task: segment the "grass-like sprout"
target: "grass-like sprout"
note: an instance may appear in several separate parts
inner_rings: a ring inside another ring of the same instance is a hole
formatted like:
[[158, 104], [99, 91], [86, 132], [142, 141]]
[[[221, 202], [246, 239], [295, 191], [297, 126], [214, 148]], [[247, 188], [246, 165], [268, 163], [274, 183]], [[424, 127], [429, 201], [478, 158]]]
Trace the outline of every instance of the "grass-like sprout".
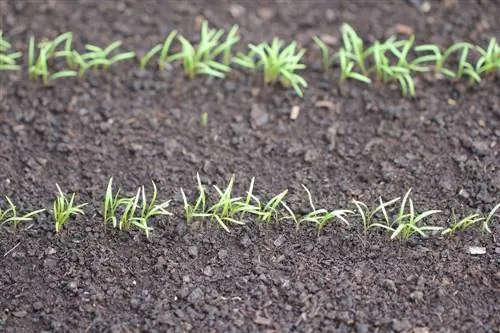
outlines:
[[[200, 36], [200, 41], [196, 47], [191, 44], [192, 43], [182, 36], [178, 37], [182, 47], [181, 53], [171, 56], [175, 60], [179, 58], [182, 59], [184, 70], [191, 80], [197, 75], [206, 75], [220, 78], [224, 78], [226, 74], [231, 70], [230, 65], [232, 46], [239, 41], [238, 32], [238, 26], [233, 26], [228, 33], [225, 42], [220, 42], [225, 30], [209, 29], [207, 20], [202, 22]], [[217, 58], [222, 57], [222, 59]]]
[[[268, 201], [265, 205], [261, 205], [259, 201], [258, 205], [261, 207], [258, 218], [262, 221], [268, 224], [273, 220], [278, 222], [285, 219], [291, 219], [297, 226], [298, 222], [295, 214], [289, 207], [284, 200], [285, 196], [288, 194], [288, 190], [284, 190], [284, 191], [275, 196], [268, 200]], [[280, 206], [284, 208], [288, 214], [286, 215], [280, 216], [280, 212], [279, 208]]]
[[[148, 238], [150, 233], [154, 229], [149, 226], [150, 219], [159, 216], [172, 216], [166, 209], [171, 201], [166, 201], [159, 204], [156, 203], [157, 193], [157, 188], [154, 182], [152, 182], [153, 188], [153, 192], [149, 201], [147, 200], [144, 186], [141, 186], [137, 191], [135, 196], [131, 197], [119, 197], [119, 189], [115, 195], [112, 189], [112, 177], [108, 184], [105, 197], [104, 208], [104, 224], [112, 222], [114, 228], [118, 227], [121, 230], [129, 230], [132, 225], [143, 231]], [[118, 217], [118, 212], [121, 206], [123, 211], [121, 217]]]
[[470, 79], [470, 83], [478, 82], [482, 81], [479, 75], [476, 71], [473, 65], [467, 61], [468, 54], [470, 49], [473, 48], [473, 45], [467, 44], [465, 44], [462, 49], [462, 52], [460, 56], [457, 70], [456, 75], [456, 79], [460, 79], [461, 77], [465, 75], [469, 77]]
[[11, 48], [11, 44], [6, 40], [2, 36], [3, 33], [0, 29], [0, 71], [4, 70], [5, 71], [16, 71], [20, 70], [20, 66], [17, 64], [17, 60], [22, 56], [22, 52], [7, 53]]
[[365, 49], [363, 40], [359, 37], [353, 28], [349, 24], [345, 23], [341, 26], [341, 32], [343, 44], [343, 48], [341, 49], [347, 58], [355, 62], [360, 69], [363, 76], [368, 77], [368, 71], [365, 64], [366, 59], [369, 54]]
[[126, 206], [130, 203], [131, 199], [127, 197], [119, 197], [120, 189], [114, 195], [112, 187], [113, 178], [110, 178], [107, 188], [104, 201], [104, 212], [103, 216], [104, 220], [104, 224], [106, 225], [111, 222], [114, 228], [118, 227], [118, 222], [117, 213], [120, 206]]
[[[68, 40], [70, 35], [65, 35], [63, 34], [53, 41], [45, 42], [36, 44], [33, 36], [30, 37], [28, 45], [28, 71], [29, 77], [35, 79], [41, 77], [44, 85], [49, 85], [51, 82], [64, 77], [73, 77], [78, 74], [72, 70], [62, 70], [51, 74], [48, 67], [48, 62], [51, 57], [56, 56], [56, 49], [58, 45]], [[36, 55], [36, 49], [39, 49], [38, 55]], [[66, 55], [66, 51], [60, 51]], [[62, 56], [62, 53], [57, 54]]]
[[231, 178], [229, 183], [225, 190], [223, 191], [214, 185], [214, 189], [215, 189], [219, 196], [219, 200], [209, 208], [207, 212], [211, 217], [215, 219], [222, 228], [228, 232], [230, 232], [225, 222], [230, 222], [236, 224], [242, 225], [245, 223], [240, 220], [236, 218], [236, 214], [244, 212], [249, 212], [249, 208], [241, 201], [243, 199], [240, 197], [232, 197], [232, 193], [234, 181], [234, 174]]
[[8, 224], [8, 223], [12, 224], [13, 228], [16, 229], [20, 222], [31, 221], [35, 215], [45, 211], [45, 209], [41, 209], [34, 211], [28, 213], [23, 215], [18, 215], [17, 207], [7, 195], [5, 198], [9, 206], [10, 207], [4, 210], [0, 208], [0, 224]]
[[366, 204], [357, 200], [353, 200], [353, 202], [357, 208], [357, 212], [361, 218], [364, 232], [366, 234], [369, 229], [373, 226], [373, 221], [378, 213], [382, 213], [386, 221], [388, 220], [387, 208], [393, 205], [402, 198], [398, 197], [386, 202], [383, 202], [381, 197], [378, 198], [380, 203], [374, 210], [370, 210]]
[[414, 64], [418, 65], [419, 64], [433, 62], [434, 64], [434, 70], [436, 74], [440, 74], [446, 76], [450, 78], [456, 78], [456, 73], [449, 69], [445, 67], [445, 61], [449, 58], [451, 54], [461, 49], [474, 47], [470, 44], [465, 42], [460, 42], [450, 46], [443, 54], [437, 45], [428, 44], [424, 45], [418, 45], [413, 49], [417, 52], [427, 52], [431, 53], [419, 57], [415, 59]]
[[210, 217], [210, 214], [206, 214], [207, 207], [207, 203], [206, 192], [204, 186], [203, 186], [198, 172], [196, 176], [197, 178], [198, 196], [194, 205], [191, 205], [188, 201], [186, 196], [182, 188], [180, 189], [183, 200], [186, 219], [186, 223], [192, 222], [193, 218], [202, 217], [200, 218]]
[[78, 74], [79, 76], [83, 76], [88, 69], [96, 69], [100, 67], [106, 70], [112, 65], [119, 62], [131, 59], [135, 57], [135, 52], [126, 52], [110, 55], [122, 45], [122, 41], [113, 41], [111, 44], [104, 48], [89, 44], [85, 45], [86, 53], [80, 54], [74, 50], [72, 53], [74, 60], [80, 67]]
[[306, 186], [302, 185], [307, 193], [310, 207], [312, 211], [307, 214], [299, 219], [299, 223], [306, 222], [310, 222], [315, 224], [317, 228], [317, 236], [319, 237], [325, 225], [332, 220], [337, 219], [343, 222], [348, 226], [350, 225], [348, 221], [345, 216], [349, 214], [353, 214], [353, 211], [349, 210], [337, 210], [329, 211], [323, 208], [317, 210], [314, 205], [310, 191], [308, 190]]
[[452, 210], [452, 217], [453, 221], [451, 225], [447, 228], [442, 231], [441, 234], [444, 235], [453, 234], [460, 230], [464, 230], [469, 228], [476, 224], [481, 222], [485, 220], [485, 217], [478, 213], [472, 214], [468, 216], [461, 218], [463, 219], [458, 220], [456, 215], [455, 214], [454, 210]]
[[[413, 200], [409, 197], [411, 190], [410, 188], [403, 198], [398, 213], [392, 221], [389, 217], [384, 207], [380, 210], [384, 213], [385, 223], [374, 223], [369, 226], [385, 229], [391, 232], [391, 240], [400, 237], [405, 240], [406, 240], [415, 234], [418, 234], [423, 237], [427, 236], [426, 231], [438, 231], [444, 228], [437, 226], [419, 226], [418, 224], [428, 217], [441, 212], [440, 210], [430, 210], [417, 214], [414, 209]], [[408, 203], [409, 211], [405, 211]]]
[[488, 232], [491, 233], [490, 224], [490, 223], [495, 216], [500, 217], [500, 215], [496, 213], [498, 212], [496, 211], [500, 211], [500, 203], [499, 203], [492, 209], [486, 218], [483, 222], [483, 230]]
[[173, 55], [168, 55], [171, 45], [178, 32], [174, 29], [166, 38], [162, 44], [157, 44], [142, 57], [140, 61], [140, 68], [145, 69], [147, 65], [154, 56], [159, 53], [158, 66], [160, 70], [164, 69], [166, 65], [170, 63], [179, 56]]
[[500, 45], [497, 43], [496, 38], [492, 38], [489, 43], [486, 49], [481, 48], [480, 46], [476, 46], [476, 50], [480, 53], [480, 58], [477, 60], [475, 68], [476, 73], [480, 75], [492, 73], [500, 69]]
[[363, 82], [367, 84], [371, 84], [371, 80], [369, 77], [354, 71], [354, 67], [355, 63], [350, 59], [348, 53], [343, 48], [334, 56], [339, 59], [341, 74], [340, 81], [342, 82], [348, 79], [352, 79], [357, 80]]
[[322, 59], [322, 66], [323, 70], [327, 71], [332, 65], [334, 60], [334, 58], [331, 54], [329, 49], [325, 42], [322, 41], [319, 37], [315, 36], [313, 36], [313, 40], [320, 50], [321, 51]]
[[59, 185], [55, 184], [58, 190], [58, 194], [54, 203], [53, 216], [55, 224], [55, 229], [56, 233], [60, 232], [62, 228], [67, 222], [71, 216], [82, 215], [84, 214], [83, 207], [87, 205], [87, 203], [82, 204], [75, 206], [74, 203], [75, 193], [73, 193], [69, 199], [61, 190]]
[[295, 41], [283, 48], [285, 42], [275, 38], [271, 44], [264, 42], [258, 45], [249, 44], [250, 52], [246, 55], [240, 53], [232, 60], [237, 64], [252, 70], [258, 70], [262, 68], [264, 72], [264, 81], [266, 84], [280, 82], [283, 86], [287, 87], [291, 86], [300, 97], [304, 96], [300, 87], [307, 87], [307, 83], [304, 78], [297, 74], [296, 71], [306, 68], [305, 64], [299, 63], [305, 52], [304, 48], [296, 52], [297, 45]]

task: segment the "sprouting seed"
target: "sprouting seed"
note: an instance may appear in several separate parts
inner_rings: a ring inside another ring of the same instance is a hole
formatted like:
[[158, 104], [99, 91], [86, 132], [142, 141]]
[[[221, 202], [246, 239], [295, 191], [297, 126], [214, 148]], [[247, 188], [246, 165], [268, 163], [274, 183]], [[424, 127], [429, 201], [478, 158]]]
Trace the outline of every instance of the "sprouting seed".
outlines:
[[74, 206], [74, 202], [75, 194], [74, 192], [69, 199], [61, 190], [59, 186], [60, 185], [56, 185], [58, 193], [54, 202], [53, 219], [54, 217], [55, 229], [56, 233], [60, 232], [62, 228], [68, 221], [71, 216], [82, 215], [84, 214], [83, 207], [87, 205], [87, 203], [82, 204]]

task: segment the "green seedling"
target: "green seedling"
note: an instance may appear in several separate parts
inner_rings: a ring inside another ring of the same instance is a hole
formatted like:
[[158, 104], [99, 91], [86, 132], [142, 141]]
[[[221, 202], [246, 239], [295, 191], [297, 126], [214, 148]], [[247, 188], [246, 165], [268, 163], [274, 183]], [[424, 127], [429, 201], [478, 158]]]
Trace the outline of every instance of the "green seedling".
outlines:
[[348, 79], [352, 79], [357, 80], [363, 82], [367, 84], [371, 84], [371, 79], [363, 74], [358, 73], [353, 70], [355, 63], [350, 59], [347, 53], [343, 48], [335, 55], [339, 60], [340, 67], [341, 73], [340, 81], [342, 82]]
[[387, 210], [402, 198], [398, 197], [387, 202], [383, 202], [381, 197], [378, 198], [380, 203], [374, 210], [370, 211], [368, 207], [365, 203], [355, 200], [353, 202], [357, 208], [357, 211], [362, 221], [364, 233], [366, 234], [369, 229], [373, 226], [373, 222], [377, 214], [382, 213], [386, 221], [389, 221]]
[[460, 78], [465, 75], [469, 77], [470, 78], [470, 82], [471, 84], [475, 82], [478, 83], [482, 80], [481, 79], [479, 75], [476, 71], [473, 65], [467, 61], [467, 57], [469, 52], [469, 49], [473, 47], [472, 45], [468, 46], [463, 46], [462, 51], [459, 61], [456, 76], [457, 81]]
[[[66, 77], [73, 77], [78, 74], [72, 70], [62, 70], [51, 74], [48, 67], [48, 62], [51, 57], [55, 55], [55, 48], [58, 46], [53, 42], [46, 42], [38, 44], [39, 51], [36, 57], [36, 49], [35, 40], [32, 35], [29, 40], [28, 51], [28, 71], [29, 77], [35, 79], [41, 77], [44, 85], [48, 85], [55, 80]], [[57, 42], [62, 43], [62, 39]]]
[[[227, 35], [225, 42], [221, 42], [221, 38], [224, 34], [224, 30], [209, 29], [207, 21], [204, 21], [201, 26], [200, 41], [196, 47], [191, 44], [187, 39], [182, 36], [178, 38], [182, 46], [182, 50], [179, 54], [171, 57], [182, 59], [184, 70], [191, 80], [197, 75], [206, 75], [220, 78], [224, 78], [231, 68], [229, 67], [231, 55], [232, 46], [239, 41], [239, 37], [237, 36], [238, 26], [233, 26]], [[217, 60], [220, 55], [222, 60]]]
[[328, 47], [319, 37], [315, 36], [314, 35], [313, 39], [316, 45], [317, 45], [321, 52], [322, 58], [322, 66], [323, 70], [327, 71], [332, 66], [334, 59], [334, 58], [330, 53], [330, 51]]
[[190, 222], [195, 218], [201, 218], [210, 217], [210, 214], [206, 214], [207, 206], [206, 194], [205, 189], [201, 182], [198, 172], [196, 176], [197, 177], [198, 197], [194, 205], [191, 205], [188, 201], [186, 195], [181, 187], [181, 194], [183, 199], [186, 218], [186, 223]]
[[208, 113], [206, 112], [202, 112], [201, 116], [200, 117], [200, 124], [202, 127], [206, 127], [208, 124]]
[[18, 216], [18, 211], [16, 205], [12, 202], [10, 198], [6, 196], [5, 198], [9, 206], [10, 207], [4, 210], [0, 209], [0, 224], [8, 224], [8, 223], [12, 224], [13, 228], [16, 230], [20, 222], [24, 222], [33, 220], [33, 217], [38, 214], [45, 211], [45, 209], [35, 210], [37, 211], [30, 212], [26, 214]]
[[347, 59], [354, 61], [361, 71], [361, 74], [366, 77], [368, 76], [368, 71], [365, 64], [366, 59], [369, 55], [368, 51], [364, 49], [364, 44], [363, 40], [359, 37], [353, 28], [348, 24], [344, 23], [341, 28], [341, 32], [343, 44], [342, 52]]
[[487, 233], [491, 233], [490, 224], [490, 223], [495, 216], [500, 217], [500, 215], [496, 214], [498, 210], [499, 212], [500, 210], [500, 203], [499, 203], [492, 209], [486, 218], [483, 222], [483, 230], [489, 232]]
[[214, 185], [214, 189], [215, 189], [219, 196], [219, 200], [213, 205], [209, 208], [207, 212], [211, 217], [215, 219], [222, 228], [228, 232], [230, 231], [225, 222], [230, 222], [236, 224], [242, 225], [245, 223], [235, 218], [238, 213], [247, 212], [246, 206], [242, 205], [242, 197], [232, 197], [232, 192], [234, 181], [234, 175], [233, 175], [228, 185], [224, 191], [220, 190], [217, 186]]
[[54, 203], [54, 209], [53, 214], [55, 225], [55, 229], [56, 233], [59, 233], [64, 225], [65, 225], [71, 216], [82, 215], [84, 214], [83, 207], [87, 205], [87, 203], [82, 204], [75, 206], [74, 203], [75, 193], [73, 193], [70, 199], [61, 191], [60, 187], [56, 184], [58, 190], [58, 194]]
[[[430, 216], [442, 212], [439, 210], [431, 210], [418, 214], [415, 213], [413, 202], [409, 197], [411, 190], [410, 188], [403, 198], [398, 213], [395, 218], [391, 221], [384, 206], [383, 205], [381, 200], [382, 211], [385, 219], [385, 223], [374, 223], [369, 226], [372, 227], [376, 227], [391, 231], [391, 240], [400, 237], [405, 240], [406, 240], [415, 234], [418, 234], [423, 237], [427, 236], [426, 232], [431, 231], [438, 231], [443, 229], [442, 227], [434, 226], [418, 226], [421, 221]], [[409, 207], [409, 212], [406, 211], [407, 202]]]
[[[258, 205], [261, 207], [258, 218], [262, 221], [268, 224], [273, 220], [279, 222], [282, 220], [291, 219], [295, 225], [298, 225], [298, 221], [296, 216], [286, 203], [284, 200], [285, 196], [288, 194], [288, 190], [284, 190], [284, 191], [277, 195], [271, 198], [265, 205], [261, 205], [259, 201]], [[288, 214], [280, 216], [280, 212], [279, 208], [280, 206], [284, 208]]]
[[119, 197], [120, 189], [114, 195], [112, 187], [113, 178], [110, 178], [108, 184], [104, 201], [104, 212], [103, 216], [105, 225], [111, 223], [114, 228], [118, 227], [118, 222], [117, 213], [120, 207], [128, 206], [132, 198], [123, 197]]
[[83, 76], [87, 70], [102, 68], [106, 70], [112, 65], [135, 57], [135, 52], [129, 52], [119, 53], [112, 56], [110, 55], [122, 45], [122, 41], [116, 41], [104, 48], [89, 44], [85, 45], [86, 53], [80, 54], [74, 50], [72, 53], [74, 60], [80, 68], [78, 74], [79, 76]]
[[3, 33], [0, 29], [0, 71], [16, 71], [20, 70], [20, 66], [17, 64], [17, 60], [22, 56], [22, 52], [7, 53], [11, 48], [11, 44], [6, 40], [2, 36]]
[[300, 63], [301, 59], [305, 52], [305, 50], [296, 51], [297, 44], [294, 41], [283, 49], [283, 41], [275, 38], [271, 44], [267, 43], [262, 43], [258, 45], [249, 44], [250, 52], [246, 55], [239, 53], [237, 57], [233, 59], [233, 62], [244, 67], [255, 71], [262, 68], [264, 72], [264, 81], [266, 84], [280, 82], [283, 86], [287, 87], [291, 86], [299, 97], [304, 96], [300, 87], [307, 87], [307, 83], [304, 78], [297, 74], [296, 71], [307, 68], [304, 64]]
[[[131, 221], [133, 225], [144, 232], [149, 239], [150, 233], [153, 229], [148, 224], [150, 219], [159, 216], [168, 216], [173, 215], [165, 209], [169, 206], [170, 201], [166, 201], [156, 205], [157, 192], [157, 188], [154, 182], [152, 182], [153, 188], [153, 192], [149, 202], [149, 205], [146, 198], [144, 186], [141, 187], [140, 190], [142, 201], [142, 205], [140, 208], [140, 215], [133, 217]], [[134, 203], [137, 202], [137, 195], [134, 199]], [[139, 194], [139, 190], [137, 194]]]
[[434, 73], [442, 75], [452, 78], [456, 78], [456, 73], [449, 69], [445, 67], [445, 61], [449, 58], [451, 54], [461, 49], [474, 47], [470, 44], [465, 42], [460, 42], [450, 46], [443, 54], [437, 45], [428, 44], [416, 46], [414, 49], [417, 52], [430, 52], [431, 54], [421, 56], [414, 60], [415, 65], [432, 62], [434, 63]]
[[[120, 230], [128, 230], [133, 226], [143, 231], [148, 239], [153, 228], [149, 226], [150, 219], [151, 219], [157, 216], [170, 216], [172, 214], [166, 210], [170, 202], [171, 201], [166, 201], [159, 204], [156, 203], [157, 193], [157, 187], [153, 181], [153, 192], [149, 202], [147, 200], [144, 186], [141, 186], [137, 191], [135, 196], [131, 197], [126, 197], [120, 198], [118, 194], [113, 195], [112, 190], [112, 182], [110, 179], [105, 199], [105, 220], [112, 221], [115, 228], [116, 224]], [[117, 219], [116, 215], [117, 207], [123, 207], [121, 218]]]
[[[353, 214], [353, 211], [349, 210], [339, 210], [329, 211], [325, 209], [316, 209], [314, 205], [310, 191], [308, 190], [306, 186], [302, 185], [307, 193], [310, 207], [312, 211], [307, 214], [299, 219], [299, 224], [303, 222], [310, 222], [315, 224], [317, 228], [317, 236], [319, 237], [325, 225], [332, 220], [337, 219], [343, 222], [348, 226], [350, 225], [348, 221], [345, 216], [349, 214]], [[298, 223], [297, 226], [298, 229]]]
[[154, 56], [159, 53], [158, 66], [160, 70], [164, 70], [165, 66], [169, 64], [178, 57], [176, 54], [172, 55], [168, 55], [171, 45], [178, 32], [174, 29], [166, 38], [163, 44], [157, 44], [142, 57], [140, 61], [140, 68], [145, 69], [147, 65]]
[[472, 214], [463, 218], [459, 220], [457, 218], [455, 214], [454, 210], [452, 210], [452, 215], [453, 223], [447, 228], [443, 230], [441, 234], [443, 235], [454, 234], [458, 231], [464, 230], [469, 228], [476, 224], [481, 222], [485, 220], [485, 217], [478, 213]]
[[492, 38], [490, 41], [486, 50], [480, 47], [481, 46], [476, 46], [476, 50], [480, 53], [480, 58], [477, 60], [475, 68], [476, 73], [480, 75], [486, 75], [495, 72], [500, 69], [500, 45], [497, 43], [496, 38]]

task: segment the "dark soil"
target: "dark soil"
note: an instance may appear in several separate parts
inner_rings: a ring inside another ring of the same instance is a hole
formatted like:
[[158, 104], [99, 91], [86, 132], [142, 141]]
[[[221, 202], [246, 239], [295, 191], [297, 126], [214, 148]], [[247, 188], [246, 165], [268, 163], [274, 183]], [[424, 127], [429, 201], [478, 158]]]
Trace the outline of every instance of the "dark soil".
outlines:
[[[79, 202], [89, 202], [85, 215], [69, 222], [62, 233], [55, 236], [49, 213], [15, 231], [3, 226], [0, 230], [0, 331], [9, 332], [460, 332], [500, 332], [500, 246], [498, 226], [490, 236], [471, 230], [449, 238], [412, 239], [408, 242], [390, 241], [388, 236], [375, 233], [365, 237], [357, 226], [328, 225], [319, 239], [314, 229], [305, 227], [296, 234], [291, 226], [263, 226], [255, 224], [233, 228], [231, 234], [213, 226], [184, 226], [179, 188], [194, 196], [196, 171], [200, 173], [205, 184], [225, 185], [233, 173], [240, 193], [254, 175], [258, 194], [266, 196], [290, 189], [289, 202], [298, 212], [309, 207], [301, 183], [311, 190], [318, 207], [343, 208], [353, 199], [372, 203], [381, 195], [388, 199], [401, 195], [411, 186], [417, 208], [455, 210], [460, 214], [491, 209], [500, 197], [500, 87], [497, 77], [474, 88], [421, 76], [417, 82], [417, 99], [401, 99], [397, 88], [349, 84], [340, 87], [334, 77], [317, 72], [318, 54], [310, 54], [307, 61], [311, 69], [304, 74], [310, 85], [303, 100], [281, 87], [263, 87], [260, 78], [236, 70], [224, 81], [202, 78], [188, 81], [177, 68], [165, 73], [138, 71], [131, 62], [81, 80], [64, 80], [49, 88], [13, 75], [2, 74], [0, 80], [0, 193], [12, 197], [23, 210], [51, 207], [57, 182], [66, 192], [75, 191]], [[226, 27], [238, 22], [245, 43], [275, 37], [297, 40], [313, 49], [310, 36], [327, 33], [338, 37], [341, 22], [350, 22], [367, 41], [385, 37], [398, 22], [413, 27], [419, 41], [447, 45], [456, 40], [469, 40], [484, 44], [491, 36], [500, 36], [500, 7], [496, 1], [445, 1], [431, 1], [432, 10], [424, 14], [410, 1], [367, 2], [363, 1], [281, 1], [279, 6], [268, 1], [231, 3], [140, 1], [94, 1], [0, 2], [0, 26], [17, 49], [25, 49], [27, 36], [50, 37], [73, 30], [79, 45], [90, 42], [101, 46], [122, 38], [126, 48], [144, 51], [174, 28], [194, 39], [197, 16], [205, 16], [213, 26]], [[107, 181], [111, 176], [129, 193], [154, 179], [163, 198], [174, 198], [171, 207], [176, 216], [157, 223], [152, 238], [104, 228], [100, 211]], [[486, 255], [468, 255], [467, 246], [486, 246]], [[292, 106], [300, 106], [300, 117], [293, 122], [289, 117]], [[208, 127], [200, 127], [200, 113], [209, 112]], [[264, 115], [262, 123], [251, 117], [252, 108]], [[433, 221], [445, 226], [445, 220]]]

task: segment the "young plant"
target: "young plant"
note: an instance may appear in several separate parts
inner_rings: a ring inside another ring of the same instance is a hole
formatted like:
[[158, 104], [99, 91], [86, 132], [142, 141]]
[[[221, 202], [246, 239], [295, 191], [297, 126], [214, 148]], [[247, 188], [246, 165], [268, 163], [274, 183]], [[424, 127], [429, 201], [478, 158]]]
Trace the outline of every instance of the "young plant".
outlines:
[[[442, 227], [434, 226], [419, 226], [419, 223], [429, 216], [442, 212], [439, 210], [431, 210], [418, 214], [415, 213], [413, 202], [409, 197], [411, 190], [410, 188], [403, 198], [400, 206], [399, 211], [394, 220], [390, 220], [384, 206], [381, 210], [384, 214], [385, 220], [385, 224], [381, 223], [374, 223], [369, 227], [377, 227], [391, 231], [391, 239], [397, 238], [398, 236], [405, 240], [409, 239], [413, 234], [418, 234], [423, 237], [427, 236], [426, 231], [438, 231], [443, 229]], [[407, 202], [409, 207], [409, 212], [406, 211]]]
[[[145, 193], [144, 185], [140, 189], [142, 204], [140, 208], [140, 215], [134, 216], [131, 220], [132, 225], [143, 231], [146, 235], [149, 239], [150, 232], [154, 229], [148, 225], [150, 219], [159, 216], [169, 216], [173, 214], [169, 213], [166, 209], [171, 201], [166, 201], [156, 205], [157, 192], [157, 188], [154, 182], [152, 182], [153, 188], [153, 192], [148, 204]], [[137, 202], [137, 195], [135, 199], [134, 197], [134, 202]], [[137, 194], [139, 196], [139, 190]], [[133, 213], [135, 210], [132, 210]]]
[[[284, 200], [284, 199], [288, 192], [288, 190], [284, 190], [284, 191], [268, 200], [266, 205], [262, 206], [259, 201], [258, 204], [261, 208], [258, 217], [261, 221], [265, 222], [268, 224], [273, 220], [276, 222], [286, 219], [291, 219], [297, 225], [299, 224], [295, 214], [289, 207]], [[279, 206], [281, 206], [285, 209], [288, 214], [286, 215], [280, 216]]]
[[168, 54], [172, 43], [178, 32], [176, 30], [172, 30], [163, 43], [164, 44], [157, 44], [142, 57], [140, 61], [140, 68], [145, 69], [147, 65], [154, 56], [159, 53], [158, 66], [160, 70], [164, 70], [165, 66], [169, 64], [174, 60], [180, 56], [175, 54], [169, 56]]
[[491, 233], [490, 224], [490, 223], [495, 216], [500, 217], [500, 215], [496, 214], [497, 211], [500, 211], [500, 203], [499, 203], [492, 209], [486, 218], [483, 222], [483, 230], [489, 232], [487, 233]]
[[305, 69], [307, 67], [300, 62], [306, 50], [296, 51], [296, 44], [294, 41], [283, 49], [283, 41], [275, 38], [271, 44], [264, 42], [258, 45], [249, 44], [250, 52], [246, 55], [239, 53], [237, 57], [233, 59], [235, 63], [251, 70], [258, 70], [262, 68], [264, 72], [264, 81], [266, 84], [280, 82], [283, 86], [287, 87], [291, 86], [299, 97], [304, 96], [300, 87], [307, 87], [307, 83], [304, 78], [296, 73], [297, 70]]
[[92, 69], [97, 69], [100, 67], [106, 70], [112, 65], [119, 62], [134, 58], [136, 53], [130, 52], [119, 53], [112, 56], [110, 55], [116, 50], [122, 45], [122, 41], [115, 41], [109, 45], [104, 49], [100, 47], [93, 45], [89, 44], [85, 45], [86, 53], [80, 54], [74, 50], [72, 53], [74, 60], [80, 67], [78, 75], [83, 76], [87, 70]]
[[[340, 210], [328, 211], [325, 209], [316, 209], [313, 203], [312, 197], [310, 192], [306, 186], [302, 185], [307, 193], [310, 206], [312, 211], [307, 214], [299, 219], [299, 223], [306, 222], [311, 222], [315, 224], [317, 228], [317, 236], [319, 237], [325, 225], [329, 222], [335, 219], [338, 219], [343, 222], [348, 226], [350, 225], [345, 216], [349, 214], [353, 214], [353, 211], [349, 210]], [[298, 229], [298, 223], [297, 226]]]
[[17, 64], [17, 60], [22, 56], [22, 52], [7, 53], [11, 48], [11, 44], [6, 40], [2, 36], [3, 33], [0, 29], [0, 71], [16, 71], [20, 70], [20, 66]]
[[328, 47], [319, 37], [313, 35], [313, 39], [316, 45], [317, 45], [321, 52], [322, 58], [322, 66], [323, 70], [327, 71], [332, 65], [334, 60], [334, 58], [330, 53], [330, 51]]
[[66, 77], [73, 77], [78, 74], [72, 70], [62, 70], [51, 74], [48, 67], [48, 62], [51, 57], [55, 55], [55, 48], [66, 39], [60, 38], [54, 41], [39, 43], [38, 46], [39, 51], [36, 57], [36, 51], [37, 45], [35, 44], [35, 40], [32, 35], [29, 40], [28, 49], [28, 71], [29, 77], [35, 79], [41, 77], [44, 85], [48, 85], [55, 80]]
[[5, 198], [9, 206], [10, 207], [4, 210], [0, 209], [0, 224], [6, 224], [11, 223], [14, 229], [16, 229], [20, 222], [31, 221], [35, 215], [36, 215], [46, 210], [44, 209], [37, 210], [20, 216], [18, 216], [18, 211], [16, 205], [12, 202], [10, 198], [6, 196]]
[[120, 207], [129, 205], [131, 198], [123, 197], [119, 197], [120, 189], [114, 195], [112, 187], [113, 178], [110, 178], [107, 188], [104, 201], [104, 212], [103, 216], [105, 225], [111, 223], [114, 228], [118, 227], [118, 222], [117, 213]]
[[335, 58], [339, 59], [341, 74], [340, 81], [342, 82], [348, 79], [352, 79], [357, 80], [363, 82], [367, 84], [371, 84], [371, 81], [369, 77], [354, 71], [353, 70], [355, 64], [349, 57], [348, 53], [343, 49], [342, 49], [336, 54]]
[[198, 197], [194, 205], [191, 205], [188, 201], [186, 196], [182, 188], [180, 189], [184, 204], [184, 208], [186, 217], [186, 223], [191, 222], [195, 218], [199, 217], [200, 218], [210, 217], [210, 214], [206, 214], [207, 206], [206, 194], [205, 189], [201, 182], [199, 174], [197, 173]]
[[53, 214], [55, 225], [55, 229], [56, 233], [60, 232], [62, 228], [67, 222], [71, 216], [83, 215], [84, 213], [82, 208], [88, 204], [86, 203], [75, 206], [74, 203], [75, 193], [73, 193], [70, 199], [61, 191], [60, 187], [56, 184], [58, 190], [58, 194], [54, 203], [54, 207]]
[[[182, 59], [184, 70], [191, 80], [197, 75], [207, 75], [219, 78], [224, 78], [226, 74], [230, 71], [229, 67], [232, 47], [240, 38], [237, 36], [238, 26], [233, 26], [227, 35], [225, 42], [221, 42], [221, 38], [224, 34], [224, 30], [209, 29], [207, 21], [204, 21], [201, 26], [200, 41], [196, 47], [191, 44], [187, 39], [182, 36], [178, 38], [182, 47], [182, 51], [177, 55], [171, 56], [175, 59]], [[218, 56], [222, 56], [222, 60], [218, 60]]]
[[358, 213], [361, 218], [364, 232], [366, 234], [368, 230], [373, 226], [373, 221], [378, 213], [382, 213], [386, 221], [390, 221], [387, 212], [387, 208], [393, 205], [402, 198], [398, 197], [387, 202], [383, 202], [381, 197], [379, 197], [380, 204], [374, 210], [370, 211], [368, 207], [365, 203], [355, 200], [353, 202], [357, 208]]
[[415, 65], [432, 62], [434, 63], [434, 72], [437, 74], [446, 76], [450, 78], [455, 78], [456, 74], [452, 70], [445, 68], [445, 61], [449, 58], [451, 54], [461, 49], [474, 47], [470, 44], [465, 42], [460, 42], [450, 46], [443, 54], [437, 45], [428, 44], [416, 46], [414, 50], [418, 52], [428, 52], [432, 53], [421, 56], [414, 60]]
[[461, 78], [461, 77], [465, 75], [469, 77], [470, 78], [470, 82], [471, 84], [475, 82], [478, 83], [482, 80], [481, 79], [479, 75], [475, 70], [474, 66], [466, 60], [469, 52], [469, 49], [473, 47], [472, 45], [468, 45], [470, 46], [465, 46], [462, 48], [462, 52], [460, 57], [457, 70], [456, 77], [457, 80]]
[[365, 64], [366, 59], [369, 54], [364, 48], [364, 44], [363, 40], [359, 37], [353, 28], [348, 24], [344, 23], [341, 28], [342, 39], [343, 43], [343, 47], [341, 50], [345, 57], [350, 60], [354, 61], [361, 71], [361, 74], [366, 77], [368, 76], [368, 71]]
[[[119, 191], [113, 195], [112, 188], [112, 177], [109, 182], [105, 198], [104, 211], [104, 216], [105, 224], [112, 220], [113, 227], [117, 227], [121, 230], [129, 230], [132, 225], [143, 231], [148, 239], [153, 228], [149, 226], [150, 219], [159, 216], [170, 216], [172, 214], [166, 210], [170, 201], [166, 201], [159, 204], [156, 203], [157, 193], [157, 187], [153, 181], [153, 192], [148, 204], [144, 186], [141, 186], [133, 197], [119, 197]], [[116, 217], [119, 206], [123, 208], [121, 218]]]
[[500, 69], [500, 45], [497, 43], [496, 38], [492, 38], [490, 41], [486, 50], [480, 47], [481, 46], [476, 46], [476, 50], [480, 53], [480, 58], [477, 60], [475, 68], [476, 73], [480, 75], [486, 75], [495, 72]]
[[224, 191], [220, 190], [218, 187], [214, 185], [214, 189], [215, 189], [219, 196], [219, 201], [210, 207], [207, 212], [211, 217], [215, 219], [222, 228], [228, 232], [229, 230], [225, 222], [230, 222], [236, 224], [243, 225], [243, 222], [235, 218], [237, 213], [244, 211], [242, 208], [241, 201], [242, 197], [232, 197], [232, 192], [234, 181], [234, 175], [233, 175], [228, 185]]
[[482, 222], [486, 218], [480, 214], [476, 213], [465, 217], [460, 220], [458, 220], [455, 214], [454, 210], [452, 210], [452, 215], [453, 223], [447, 228], [443, 230], [441, 234], [444, 235], [453, 234], [460, 230], [464, 230], [469, 228], [478, 223]]

